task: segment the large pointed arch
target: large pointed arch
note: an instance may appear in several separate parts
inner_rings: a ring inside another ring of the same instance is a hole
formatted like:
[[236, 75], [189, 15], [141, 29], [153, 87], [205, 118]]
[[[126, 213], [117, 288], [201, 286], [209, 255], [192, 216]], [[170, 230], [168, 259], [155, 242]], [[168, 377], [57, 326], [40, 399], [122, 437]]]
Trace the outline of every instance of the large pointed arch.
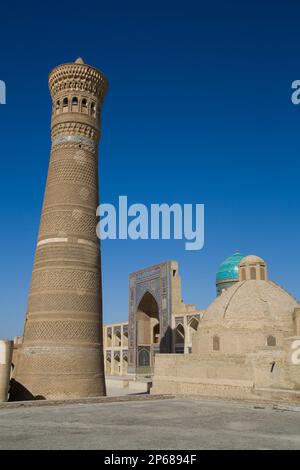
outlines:
[[148, 291], [146, 291], [139, 303], [137, 310], [137, 335], [138, 345], [145, 345], [149, 346], [152, 344], [159, 342], [157, 336], [159, 333], [159, 309], [158, 304], [156, 300], [152, 294]]
[[154, 348], [160, 343], [160, 329], [159, 308], [158, 303], [153, 295], [148, 291], [146, 291], [138, 304], [137, 313], [137, 347], [138, 351], [149, 351], [149, 362], [145, 361], [145, 354], [138, 354], [138, 366], [143, 368], [148, 367], [150, 368], [152, 364], [153, 352]]
[[157, 293], [153, 290], [149, 288], [148, 287], [150, 286], [147, 286], [147, 288], [143, 289], [139, 294], [136, 299], [136, 305], [140, 305], [146, 295], [147, 294], [151, 295], [157, 303], [159, 306], [159, 297]]

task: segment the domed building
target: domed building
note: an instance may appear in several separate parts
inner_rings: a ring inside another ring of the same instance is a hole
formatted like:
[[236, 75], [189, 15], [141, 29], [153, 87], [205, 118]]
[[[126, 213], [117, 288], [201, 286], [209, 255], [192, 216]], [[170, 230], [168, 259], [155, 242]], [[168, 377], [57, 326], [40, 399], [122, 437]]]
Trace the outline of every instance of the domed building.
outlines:
[[298, 303], [288, 292], [274, 282], [268, 280], [266, 263], [259, 257], [251, 255], [240, 260], [238, 271], [238, 281], [214, 300], [207, 310], [201, 322], [201, 326], [198, 330], [197, 339], [193, 347], [193, 352], [198, 353], [214, 351], [222, 351], [226, 354], [254, 352], [259, 348], [278, 346], [283, 346], [284, 338], [293, 335], [294, 329], [293, 315]]
[[164, 356], [160, 355], [156, 358], [153, 388], [154, 393], [191, 394], [232, 398], [300, 402], [300, 303], [283, 288], [269, 279], [267, 265], [263, 259], [254, 255], [240, 258], [236, 272], [232, 258], [228, 258], [221, 266], [221, 272], [231, 272], [237, 276], [237, 280], [231, 277], [232, 285], [223, 289], [201, 318], [197, 331], [193, 338], [192, 354], [181, 356], [170, 355]]
[[244, 257], [238, 251], [231, 256], [224, 260], [220, 266], [216, 275], [216, 283], [217, 295], [220, 295], [223, 291], [227, 289], [239, 281], [239, 264]]

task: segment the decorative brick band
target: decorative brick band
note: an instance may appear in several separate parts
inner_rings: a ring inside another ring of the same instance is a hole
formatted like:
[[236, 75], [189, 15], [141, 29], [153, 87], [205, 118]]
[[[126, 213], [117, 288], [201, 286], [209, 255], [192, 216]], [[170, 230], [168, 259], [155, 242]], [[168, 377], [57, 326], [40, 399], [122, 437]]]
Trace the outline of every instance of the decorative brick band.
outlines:
[[[56, 243], [66, 242], [70, 242], [74, 243], [74, 239], [70, 240], [72, 239], [65, 237], [66, 238], [61, 238], [55, 237], [57, 238], [51, 238], [40, 240], [37, 244], [37, 246], [45, 245], [51, 243], [51, 244]], [[77, 243], [88, 245], [93, 247], [98, 248], [98, 243], [92, 242], [94, 241], [82, 239], [80, 238], [81, 239], [77, 239]]]
[[91, 146], [95, 149], [97, 148], [97, 144], [98, 143], [93, 140], [83, 136], [79, 135], [69, 135], [65, 136], [60, 136], [55, 138], [52, 142], [52, 146], [55, 146], [61, 144], [72, 143], [81, 144], [89, 146]]

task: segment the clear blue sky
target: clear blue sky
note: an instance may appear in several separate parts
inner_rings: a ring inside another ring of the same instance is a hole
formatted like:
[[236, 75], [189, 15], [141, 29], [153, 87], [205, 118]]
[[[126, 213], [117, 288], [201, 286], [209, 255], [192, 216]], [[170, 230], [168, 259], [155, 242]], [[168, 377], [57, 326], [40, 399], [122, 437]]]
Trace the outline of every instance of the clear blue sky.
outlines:
[[103, 110], [100, 177], [102, 202], [116, 202], [119, 195], [128, 195], [129, 202], [206, 203], [206, 241], [203, 251], [187, 252], [182, 241], [105, 241], [102, 246], [103, 256], [104, 312], [106, 322], [127, 319], [128, 273], [167, 259], [179, 260], [185, 301], [204, 309], [215, 296], [215, 274], [220, 263], [237, 249], [245, 254], [256, 253], [268, 261], [271, 278], [283, 285], [296, 297], [300, 297], [299, 270], [299, 232], [300, 108], [291, 104], [291, 82], [300, 78], [300, 5], [298, 1], [261, 0], [241, 1], [154, 1], [149, 2], [113, 1], [66, 2], [62, 0], [49, 4], [26, 2], [2, 2], [0, 37], [1, 58], [0, 79], [7, 83], [7, 106], [0, 106], [1, 204], [0, 337], [10, 337], [22, 333], [35, 246], [49, 157], [50, 99], [47, 83], [48, 72], [56, 65], [83, 57], [85, 61], [101, 69], [109, 79], [110, 87]]

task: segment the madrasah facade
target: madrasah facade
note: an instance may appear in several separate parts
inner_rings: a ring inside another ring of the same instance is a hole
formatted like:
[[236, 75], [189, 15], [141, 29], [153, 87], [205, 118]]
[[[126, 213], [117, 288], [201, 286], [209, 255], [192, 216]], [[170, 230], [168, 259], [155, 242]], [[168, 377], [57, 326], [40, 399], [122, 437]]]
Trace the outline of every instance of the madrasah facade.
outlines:
[[105, 372], [107, 376], [152, 376], [154, 369], [155, 355], [159, 353], [182, 353], [189, 354], [192, 350], [192, 339], [198, 328], [199, 322], [205, 310], [197, 310], [195, 305], [185, 304], [182, 299], [181, 290], [181, 279], [179, 273], [179, 267], [177, 261], [167, 261], [138, 271], [129, 275], [129, 307], [128, 322], [104, 324], [103, 333]]

